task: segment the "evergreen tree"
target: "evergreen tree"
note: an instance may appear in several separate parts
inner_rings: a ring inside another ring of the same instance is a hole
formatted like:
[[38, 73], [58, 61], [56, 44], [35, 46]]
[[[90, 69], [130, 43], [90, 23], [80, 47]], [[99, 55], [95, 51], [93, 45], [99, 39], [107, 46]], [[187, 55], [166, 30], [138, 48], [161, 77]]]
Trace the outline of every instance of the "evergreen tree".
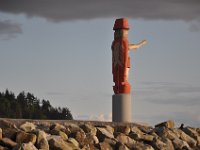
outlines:
[[24, 92], [19, 93], [17, 97], [14, 96], [16, 95], [8, 90], [8, 89], [4, 92], [0, 93], [0, 118], [14, 118], [33, 119], [55, 119], [72, 120], [73, 118], [71, 113], [67, 107], [63, 108], [59, 107], [58, 108], [51, 106], [50, 102], [48, 100], [44, 100], [44, 99], [41, 101], [36, 97], [32, 94], [28, 92], [27, 94]]

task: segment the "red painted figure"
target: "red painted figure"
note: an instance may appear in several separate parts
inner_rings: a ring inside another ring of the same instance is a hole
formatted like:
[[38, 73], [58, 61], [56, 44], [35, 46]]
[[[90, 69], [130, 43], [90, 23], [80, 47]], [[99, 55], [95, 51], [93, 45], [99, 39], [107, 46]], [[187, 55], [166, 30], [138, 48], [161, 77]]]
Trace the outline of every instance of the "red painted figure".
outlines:
[[112, 44], [112, 66], [113, 80], [115, 83], [115, 85], [113, 87], [114, 93], [117, 94], [127, 94], [131, 92], [131, 86], [128, 81], [128, 76], [130, 65], [129, 49], [136, 49], [140, 47], [145, 44], [146, 44], [146, 40], [144, 40], [138, 44], [129, 44], [128, 39], [128, 32], [129, 28], [128, 21], [126, 18], [119, 18], [121, 19], [116, 19], [113, 29], [114, 30], [115, 30], [114, 36], [114, 40]]

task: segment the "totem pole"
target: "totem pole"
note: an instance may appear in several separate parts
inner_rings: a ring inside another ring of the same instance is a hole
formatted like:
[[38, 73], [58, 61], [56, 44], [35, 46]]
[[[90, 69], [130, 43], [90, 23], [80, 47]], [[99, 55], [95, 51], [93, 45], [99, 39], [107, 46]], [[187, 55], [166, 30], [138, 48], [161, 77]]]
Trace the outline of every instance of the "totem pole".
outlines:
[[143, 45], [146, 44], [146, 40], [144, 40], [138, 44], [129, 44], [128, 39], [128, 29], [129, 31], [128, 19], [124, 18], [119, 18], [121, 19], [116, 19], [113, 29], [115, 31], [114, 34], [114, 40], [112, 44], [112, 67], [113, 81], [115, 84], [113, 87], [114, 94], [112, 97], [112, 108], [113, 122], [131, 122], [131, 86], [129, 82], [128, 81], [128, 76], [130, 65], [130, 59], [129, 52], [131, 49], [135, 50], [139, 48]]

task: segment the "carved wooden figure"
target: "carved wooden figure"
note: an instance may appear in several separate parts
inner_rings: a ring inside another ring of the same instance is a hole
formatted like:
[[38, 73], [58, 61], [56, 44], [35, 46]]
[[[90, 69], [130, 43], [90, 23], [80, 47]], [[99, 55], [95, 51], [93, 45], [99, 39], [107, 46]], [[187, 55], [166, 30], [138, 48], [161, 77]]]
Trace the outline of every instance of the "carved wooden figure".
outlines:
[[130, 65], [130, 59], [129, 52], [131, 49], [135, 50], [139, 48], [143, 45], [147, 43], [147, 42], [148, 41], [144, 40], [138, 44], [129, 44], [128, 39], [128, 29], [129, 31], [128, 19], [124, 18], [119, 18], [121, 19], [116, 19], [113, 29], [115, 31], [114, 34], [114, 40], [112, 44], [112, 66], [113, 80], [115, 84], [113, 87], [114, 93], [117, 94], [126, 94], [130, 93], [131, 89], [131, 86], [128, 81], [128, 76]]

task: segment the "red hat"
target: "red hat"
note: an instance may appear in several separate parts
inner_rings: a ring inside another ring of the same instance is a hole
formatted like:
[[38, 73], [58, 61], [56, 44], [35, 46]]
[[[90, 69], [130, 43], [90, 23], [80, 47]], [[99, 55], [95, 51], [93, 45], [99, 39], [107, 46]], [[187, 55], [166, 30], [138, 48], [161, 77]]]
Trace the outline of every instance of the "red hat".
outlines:
[[118, 18], [120, 19], [116, 19], [115, 22], [113, 29], [113, 30], [122, 29], [129, 29], [128, 19], [126, 18]]

